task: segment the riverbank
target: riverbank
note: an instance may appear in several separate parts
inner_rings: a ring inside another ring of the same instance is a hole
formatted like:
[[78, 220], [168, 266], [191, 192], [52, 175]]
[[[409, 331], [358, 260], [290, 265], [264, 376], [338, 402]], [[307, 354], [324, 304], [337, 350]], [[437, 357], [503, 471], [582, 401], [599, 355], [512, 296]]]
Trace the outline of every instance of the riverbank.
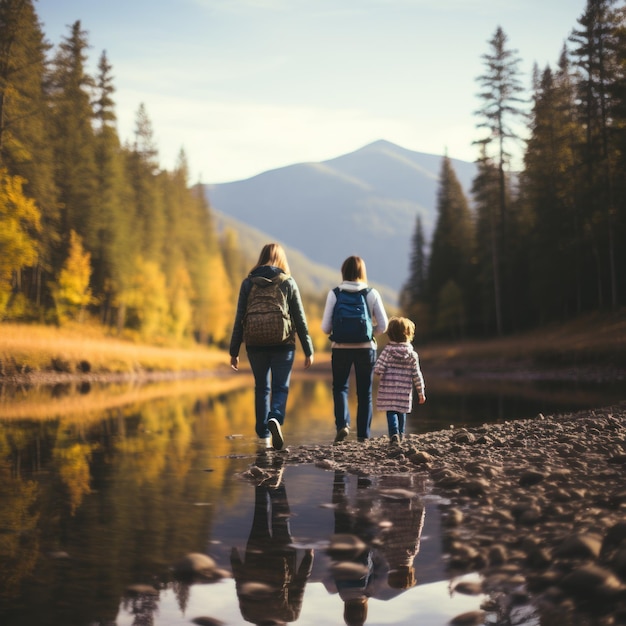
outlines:
[[[228, 371], [229, 357], [227, 351], [191, 343], [184, 345], [145, 345], [134, 339], [108, 336], [101, 326], [76, 325], [62, 328], [40, 325], [0, 323], [0, 383], [15, 384], [57, 384], [71, 381], [112, 383], [128, 380], [137, 382], [206, 376]], [[550, 326], [523, 334], [480, 341], [475, 340], [450, 343], [421, 343], [418, 336], [416, 343], [425, 377], [446, 378], [505, 378], [513, 380], [580, 380], [602, 382], [626, 379], [626, 311], [614, 314], [591, 315], [569, 323]], [[328, 373], [330, 361], [330, 352], [318, 351], [309, 374]], [[293, 374], [299, 374], [297, 364]], [[242, 367], [248, 366], [244, 357]]]
[[148, 345], [132, 339], [107, 336], [100, 326], [77, 325], [60, 328], [51, 326], [4, 323], [0, 325], [0, 381], [9, 384], [55, 384], [71, 382], [88, 382], [115, 383], [124, 381], [145, 382], [210, 375], [228, 370], [228, 355], [226, 351], [190, 343], [186, 345]]
[[606, 382], [614, 380], [626, 380], [626, 310], [611, 314], [592, 314], [564, 324], [552, 324], [540, 329], [505, 337], [488, 339], [483, 341], [463, 340], [449, 344], [426, 344], [418, 348], [422, 364], [439, 377], [492, 378], [502, 378], [524, 380], [538, 379], [547, 380], [580, 380], [598, 382]]
[[[491, 597], [481, 613], [466, 618], [465, 624], [525, 623], [518, 617], [526, 612], [542, 612], [544, 622], [572, 626], [606, 626], [626, 623], [626, 474], [626, 404], [572, 414], [558, 414], [473, 428], [449, 429], [407, 437], [401, 445], [392, 449], [386, 436], [359, 444], [351, 438], [339, 445], [304, 446], [275, 453], [289, 463], [313, 463], [325, 470], [340, 469], [363, 476], [416, 473], [426, 478], [432, 495], [439, 498], [446, 531], [444, 539], [451, 574], [479, 571], [484, 577], [481, 585], [462, 589], [467, 593], [483, 593]], [[0, 326], [1, 383], [42, 385], [81, 380], [105, 382], [164, 380], [212, 376], [234, 381], [225, 351], [142, 346], [119, 340], [91, 337], [75, 330], [52, 340], [32, 327]], [[619, 324], [558, 328], [539, 333], [482, 343], [418, 347], [426, 379], [438, 370], [453, 379], [477, 377], [554, 377], [581, 381], [600, 375], [614, 381], [623, 376], [623, 344], [626, 333]], [[328, 376], [329, 354], [320, 353], [307, 375]], [[20, 360], [30, 349], [39, 360], [33, 367]], [[302, 376], [299, 354], [294, 374]], [[54, 366], [51, 358], [62, 357]]]
[[[626, 623], [626, 402], [617, 406], [571, 414], [549, 415], [474, 428], [451, 429], [407, 437], [399, 446], [391, 446], [386, 436], [359, 443], [351, 438], [338, 445], [306, 446], [268, 453], [282, 458], [287, 463], [312, 463], [325, 470], [341, 470], [367, 478], [379, 475], [416, 473], [425, 476], [431, 493], [439, 498], [445, 530], [444, 543], [451, 578], [461, 573], [480, 572], [483, 583], [456, 590], [463, 593], [485, 594], [490, 598], [477, 613], [460, 618], [458, 624], [482, 624], [539, 623], [531, 617], [541, 614], [541, 623], [569, 626], [606, 626]], [[260, 472], [252, 468], [252, 478]]]

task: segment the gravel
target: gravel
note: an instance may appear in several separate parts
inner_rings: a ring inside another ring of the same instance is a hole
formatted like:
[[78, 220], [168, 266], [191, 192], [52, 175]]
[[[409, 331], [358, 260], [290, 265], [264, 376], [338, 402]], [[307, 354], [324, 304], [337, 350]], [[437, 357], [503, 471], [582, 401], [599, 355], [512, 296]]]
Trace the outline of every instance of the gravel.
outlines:
[[482, 581], [475, 593], [484, 593], [488, 599], [478, 614], [458, 616], [458, 623], [497, 624], [558, 624], [562, 626], [612, 626], [626, 623], [626, 403], [615, 406], [569, 414], [544, 416], [470, 428], [452, 429], [405, 437], [400, 445], [392, 446], [386, 436], [361, 442], [348, 440], [336, 445], [291, 447], [279, 452], [289, 464], [312, 463], [323, 469], [343, 471], [363, 477], [394, 474], [425, 476], [428, 492], [441, 497], [444, 549], [450, 576], [479, 571]]

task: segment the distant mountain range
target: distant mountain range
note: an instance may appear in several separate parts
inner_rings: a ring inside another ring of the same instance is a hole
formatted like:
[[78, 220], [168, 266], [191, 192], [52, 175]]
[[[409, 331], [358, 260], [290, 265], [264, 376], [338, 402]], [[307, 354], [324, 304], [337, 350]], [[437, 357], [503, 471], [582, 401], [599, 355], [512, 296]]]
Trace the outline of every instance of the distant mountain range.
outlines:
[[[366, 262], [368, 278], [390, 301], [395, 301], [408, 275], [412, 238], [419, 213], [428, 243], [435, 225], [437, 198], [442, 156], [414, 152], [381, 139], [354, 152], [324, 162], [296, 164], [266, 172], [245, 180], [205, 186], [205, 190], [219, 227], [231, 226], [239, 232], [240, 244], [252, 251], [251, 258], [255, 258], [264, 242], [279, 241], [286, 247], [292, 271], [303, 291], [310, 289], [325, 290], [340, 281], [340, 265], [346, 257], [353, 254], [361, 256]], [[451, 159], [454, 170], [468, 197], [477, 166], [465, 161]]]

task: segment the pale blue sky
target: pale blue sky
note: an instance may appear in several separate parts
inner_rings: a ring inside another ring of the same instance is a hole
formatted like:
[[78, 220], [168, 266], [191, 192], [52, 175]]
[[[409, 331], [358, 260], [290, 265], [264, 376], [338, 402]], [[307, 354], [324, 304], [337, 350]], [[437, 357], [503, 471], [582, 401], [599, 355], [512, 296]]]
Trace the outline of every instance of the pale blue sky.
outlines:
[[211, 183], [238, 180], [293, 163], [324, 160], [349, 152], [382, 138], [412, 150], [474, 161], [478, 153], [472, 143], [480, 136], [474, 111], [478, 108], [476, 77], [485, 70], [481, 56], [489, 51], [488, 42], [499, 25], [508, 36], [509, 47], [518, 51], [524, 85], [530, 86], [532, 64], [555, 66], [564, 43], [585, 9], [585, 0], [109, 0], [39, 0], [35, 5], [48, 41], [56, 46], [69, 31], [69, 25], [79, 19], [91, 43], [89, 69], [94, 69], [103, 49], [113, 67], [118, 128], [121, 140], [132, 140], [135, 114], [143, 102], [152, 121], [162, 167], [172, 169], [181, 148], [186, 151], [193, 180]]

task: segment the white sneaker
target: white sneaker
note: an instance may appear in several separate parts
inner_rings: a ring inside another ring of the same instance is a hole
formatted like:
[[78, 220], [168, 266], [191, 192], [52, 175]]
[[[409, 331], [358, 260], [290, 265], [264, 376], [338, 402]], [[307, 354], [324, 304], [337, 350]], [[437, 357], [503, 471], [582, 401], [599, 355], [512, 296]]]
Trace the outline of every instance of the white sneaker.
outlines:
[[282, 433], [281, 426], [276, 418], [270, 418], [267, 423], [269, 429], [272, 435], [272, 445], [275, 450], [281, 450], [284, 444], [284, 439]]
[[257, 443], [259, 448], [268, 449], [272, 447], [271, 442], [271, 437], [267, 437], [265, 438], [261, 438], [257, 440]]

